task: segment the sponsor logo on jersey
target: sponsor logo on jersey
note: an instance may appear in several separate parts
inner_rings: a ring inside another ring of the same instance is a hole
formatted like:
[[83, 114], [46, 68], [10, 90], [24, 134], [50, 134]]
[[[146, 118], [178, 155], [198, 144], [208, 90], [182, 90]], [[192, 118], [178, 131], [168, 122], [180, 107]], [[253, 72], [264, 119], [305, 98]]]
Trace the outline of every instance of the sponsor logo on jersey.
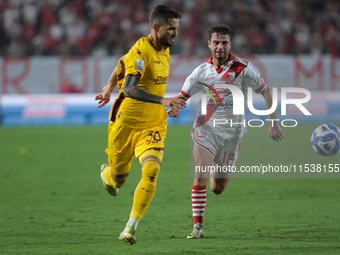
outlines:
[[163, 77], [165, 76], [158, 76], [157, 81], [156, 79], [155, 84], [166, 84], [168, 79], [168, 76]]
[[215, 89], [217, 93], [221, 96], [222, 100], [226, 97], [230, 95], [231, 95], [231, 91], [227, 88], [217, 88]]
[[155, 64], [161, 64], [161, 61], [154, 61]]

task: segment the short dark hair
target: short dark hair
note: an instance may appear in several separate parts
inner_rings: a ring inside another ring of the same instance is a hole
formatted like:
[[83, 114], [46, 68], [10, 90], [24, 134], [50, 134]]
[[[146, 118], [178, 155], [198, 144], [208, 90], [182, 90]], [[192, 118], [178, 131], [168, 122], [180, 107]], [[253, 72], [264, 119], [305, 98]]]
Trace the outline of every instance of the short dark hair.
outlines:
[[215, 33], [223, 35], [229, 35], [231, 38], [231, 36], [233, 32], [231, 28], [230, 27], [230, 26], [222, 24], [217, 24], [219, 25], [212, 25], [209, 30], [209, 40], [210, 42], [213, 33]]
[[180, 19], [182, 16], [182, 14], [178, 13], [168, 6], [164, 5], [158, 5], [154, 7], [154, 8], [151, 12], [149, 17], [151, 25], [155, 22], [159, 24], [160, 25], [162, 25], [168, 22], [168, 19]]

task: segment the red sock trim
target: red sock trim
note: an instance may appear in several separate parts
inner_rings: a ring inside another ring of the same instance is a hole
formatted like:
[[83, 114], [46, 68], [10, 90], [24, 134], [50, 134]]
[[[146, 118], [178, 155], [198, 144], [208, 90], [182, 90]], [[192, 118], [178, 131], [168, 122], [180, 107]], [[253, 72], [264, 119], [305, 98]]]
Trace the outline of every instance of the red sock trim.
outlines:
[[194, 220], [194, 224], [199, 223], [203, 223], [203, 217], [193, 216]]
[[202, 190], [206, 189], [206, 185], [192, 185], [192, 189], [195, 190]]
[[[197, 191], [195, 192], [192, 191], [192, 196], [198, 191], [206, 190], [206, 185], [192, 185], [192, 190], [193, 190]], [[199, 223], [203, 223], [203, 216], [193, 216], [194, 222], [194, 224]], [[196, 205], [195, 207], [195, 203], [192, 202], [192, 208], [194, 213], [195, 209], [202, 210], [203, 208], [203, 212], [205, 209], [205, 205], [203, 206], [199, 206], [199, 208], [198, 209]], [[199, 193], [207, 195], [206, 194], [206, 191], [205, 192]], [[207, 203], [205, 202], [201, 202], [205, 204]], [[206, 196], [205, 197], [206, 199]]]

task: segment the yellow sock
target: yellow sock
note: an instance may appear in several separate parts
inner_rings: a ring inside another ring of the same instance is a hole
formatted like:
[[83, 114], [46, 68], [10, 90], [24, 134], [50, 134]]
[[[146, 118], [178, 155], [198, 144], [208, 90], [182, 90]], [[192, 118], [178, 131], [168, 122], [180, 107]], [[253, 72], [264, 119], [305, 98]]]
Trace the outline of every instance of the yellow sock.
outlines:
[[103, 178], [105, 183], [116, 188], [121, 188], [125, 183], [129, 174], [129, 172], [126, 173], [121, 175], [116, 175], [112, 172], [110, 167], [108, 166], [103, 170], [102, 175]]
[[102, 177], [104, 181], [107, 185], [113, 186], [113, 183], [111, 183], [112, 178], [111, 177], [111, 170], [109, 166], [105, 168], [102, 173]]
[[134, 195], [134, 200], [132, 208], [130, 215], [130, 218], [135, 220], [140, 221], [146, 210], [151, 202], [155, 192], [156, 188], [156, 183], [158, 175], [160, 168], [160, 163], [153, 160], [149, 160], [144, 163], [142, 167], [142, 176], [141, 180], [137, 186]]

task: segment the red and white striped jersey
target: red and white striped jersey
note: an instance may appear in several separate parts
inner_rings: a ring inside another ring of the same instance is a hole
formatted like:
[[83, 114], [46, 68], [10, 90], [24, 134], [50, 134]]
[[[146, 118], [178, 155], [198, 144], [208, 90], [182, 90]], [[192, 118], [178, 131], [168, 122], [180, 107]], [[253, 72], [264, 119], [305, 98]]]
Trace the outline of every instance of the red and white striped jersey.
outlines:
[[[256, 69], [253, 64], [246, 60], [229, 54], [228, 61], [218, 69], [212, 62], [212, 57], [207, 61], [198, 66], [186, 79], [180, 93], [183, 96], [188, 99], [198, 92], [205, 91], [206, 103], [206, 114], [202, 115], [201, 108], [202, 100], [199, 104], [197, 116], [194, 122], [194, 128], [202, 128], [209, 132], [213, 132], [216, 134], [226, 138], [233, 138], [242, 136], [247, 130], [247, 126], [244, 115], [233, 115], [233, 104], [234, 106], [233, 96], [230, 90], [226, 88], [214, 88], [220, 84], [230, 84], [236, 86], [243, 92], [244, 98], [244, 109], [247, 110], [247, 88], [250, 87], [257, 93], [262, 92], [267, 86], [263, 78]], [[217, 124], [216, 119], [223, 120], [228, 120], [227, 124]]]

